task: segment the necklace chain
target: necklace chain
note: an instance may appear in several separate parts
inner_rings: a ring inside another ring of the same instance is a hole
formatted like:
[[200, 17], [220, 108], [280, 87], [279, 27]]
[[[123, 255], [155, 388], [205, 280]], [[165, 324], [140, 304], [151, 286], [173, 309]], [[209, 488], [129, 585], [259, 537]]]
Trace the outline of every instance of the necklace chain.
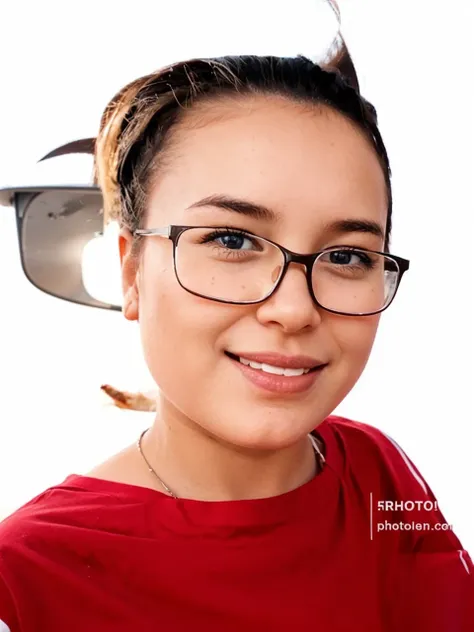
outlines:
[[140, 454], [148, 468], [148, 469], [158, 480], [161, 485], [168, 494], [175, 499], [178, 499], [178, 496], [173, 493], [172, 491], [165, 483], [153, 468], [150, 464], [145, 455], [143, 451], [142, 444], [143, 439], [145, 435], [149, 429], [145, 429], [141, 434], [139, 438], [137, 443], [137, 447], [140, 453]]
[[[141, 434], [137, 442], [137, 446], [138, 450], [148, 469], [150, 473], [154, 475], [160, 484], [163, 488], [172, 498], [177, 499], [179, 498], [166, 484], [161, 478], [151, 465], [144, 454], [142, 445], [143, 439], [145, 435], [149, 429], [145, 429]], [[318, 459], [319, 471], [322, 468], [325, 462], [325, 458], [322, 453], [315, 437], [311, 434], [309, 434], [310, 439], [315, 453]]]

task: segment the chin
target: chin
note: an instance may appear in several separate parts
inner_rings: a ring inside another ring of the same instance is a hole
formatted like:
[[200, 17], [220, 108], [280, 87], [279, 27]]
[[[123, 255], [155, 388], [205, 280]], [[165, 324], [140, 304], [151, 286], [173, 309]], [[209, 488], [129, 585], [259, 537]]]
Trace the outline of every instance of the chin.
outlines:
[[206, 424], [205, 431], [214, 436], [220, 441], [246, 449], [265, 450], [274, 450], [284, 448], [296, 443], [317, 427], [322, 420], [317, 418], [313, 412], [293, 411], [288, 409], [252, 405], [248, 406], [239, 406], [237, 414], [233, 413], [225, 416], [225, 421], [222, 414], [210, 415], [208, 419], [216, 419], [215, 423]]
[[[179, 409], [173, 407], [179, 415], [209, 436], [219, 441], [245, 449], [266, 450], [274, 450], [284, 448], [294, 444], [316, 428], [332, 411], [331, 402], [326, 402], [322, 407], [321, 396], [313, 390], [302, 396], [298, 394], [279, 394], [259, 389], [255, 390], [246, 385], [243, 390], [236, 388], [230, 393], [225, 393], [217, 386], [209, 386], [197, 392], [187, 394], [188, 404]], [[116, 407], [145, 412], [156, 412], [158, 407], [159, 391], [153, 391], [144, 393], [119, 390], [109, 385], [102, 385], [102, 389], [111, 399]], [[210, 399], [200, 397], [203, 392], [213, 393]], [[195, 401], [200, 401], [200, 405], [196, 408]]]

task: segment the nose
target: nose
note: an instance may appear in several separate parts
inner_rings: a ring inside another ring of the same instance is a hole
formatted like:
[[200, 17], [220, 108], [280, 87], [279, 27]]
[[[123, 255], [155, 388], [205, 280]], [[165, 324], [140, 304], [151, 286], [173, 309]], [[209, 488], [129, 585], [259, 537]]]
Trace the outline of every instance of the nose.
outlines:
[[275, 292], [265, 301], [258, 306], [257, 317], [260, 322], [266, 325], [273, 324], [278, 326], [286, 333], [297, 333], [302, 330], [316, 328], [321, 321], [321, 314], [312, 299], [308, 289], [305, 267], [301, 264], [291, 263], [282, 282]]

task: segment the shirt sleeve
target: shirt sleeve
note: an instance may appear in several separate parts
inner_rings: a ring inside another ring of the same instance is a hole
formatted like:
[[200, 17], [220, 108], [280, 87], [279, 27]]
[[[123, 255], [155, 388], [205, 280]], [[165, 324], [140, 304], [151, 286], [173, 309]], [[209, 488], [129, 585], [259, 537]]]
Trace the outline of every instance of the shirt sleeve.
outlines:
[[[422, 510], [421, 523], [427, 527], [418, 532], [418, 537], [413, 541], [414, 549], [411, 555], [406, 555], [402, 563], [402, 572], [400, 576], [400, 600], [407, 605], [408, 611], [405, 616], [416, 629], [444, 632], [474, 632], [474, 567], [471, 557], [453, 531], [439, 508], [437, 499], [416, 466], [398, 445], [394, 443], [407, 467], [420, 485], [424, 486], [427, 499], [427, 506], [435, 505], [433, 509]], [[406, 510], [403, 519], [408, 520]]]
[[15, 608], [14, 607], [13, 599], [8, 588], [0, 575], [0, 632], [20, 632], [20, 628], [16, 624]]
[[[405, 541], [412, 552], [421, 553], [459, 551], [464, 550], [462, 544], [440, 509], [438, 501], [429, 485], [424, 478], [415, 464], [395, 440], [381, 432], [382, 437], [388, 442], [387, 451], [391, 468], [390, 473], [395, 481], [394, 485], [399, 503], [396, 514], [406, 525], [411, 527], [411, 537]], [[460, 556], [460, 564], [472, 575], [472, 562], [466, 551], [464, 556]]]
[[386, 607], [386, 632], [474, 632], [474, 568], [471, 557], [447, 522], [430, 487], [416, 466], [396, 441], [381, 431], [369, 425], [336, 417], [335, 424], [340, 444], [344, 446], [347, 461], [346, 468], [357, 482], [364, 498], [369, 496], [371, 501], [368, 505], [373, 531], [374, 544], [390, 563], [384, 576]]
[[395, 630], [426, 630], [432, 632], [474, 632], [474, 566], [470, 556], [446, 520], [430, 487], [416, 466], [396, 441], [381, 432], [379, 438], [383, 450], [387, 457], [387, 465], [391, 483], [388, 487], [398, 504], [393, 519], [409, 527], [401, 544], [397, 561], [396, 592], [394, 607]]

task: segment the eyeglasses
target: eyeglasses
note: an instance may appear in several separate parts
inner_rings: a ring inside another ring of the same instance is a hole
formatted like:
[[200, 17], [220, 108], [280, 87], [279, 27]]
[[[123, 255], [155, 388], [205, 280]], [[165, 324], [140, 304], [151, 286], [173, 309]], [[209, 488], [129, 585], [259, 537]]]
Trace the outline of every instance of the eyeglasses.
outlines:
[[358, 316], [374, 315], [387, 309], [395, 297], [402, 277], [409, 267], [409, 261], [393, 255], [354, 247], [332, 247], [313, 254], [306, 255], [295, 253], [272, 241], [238, 229], [224, 227], [204, 227], [171, 225], [166, 227], [136, 230], [134, 234], [141, 237], [157, 236], [169, 239], [173, 242], [173, 256], [176, 278], [183, 289], [197, 296], [219, 302], [240, 305], [260, 303], [269, 298], [281, 284], [291, 262], [305, 266], [308, 290], [315, 305], [327, 311], [341, 315]]

